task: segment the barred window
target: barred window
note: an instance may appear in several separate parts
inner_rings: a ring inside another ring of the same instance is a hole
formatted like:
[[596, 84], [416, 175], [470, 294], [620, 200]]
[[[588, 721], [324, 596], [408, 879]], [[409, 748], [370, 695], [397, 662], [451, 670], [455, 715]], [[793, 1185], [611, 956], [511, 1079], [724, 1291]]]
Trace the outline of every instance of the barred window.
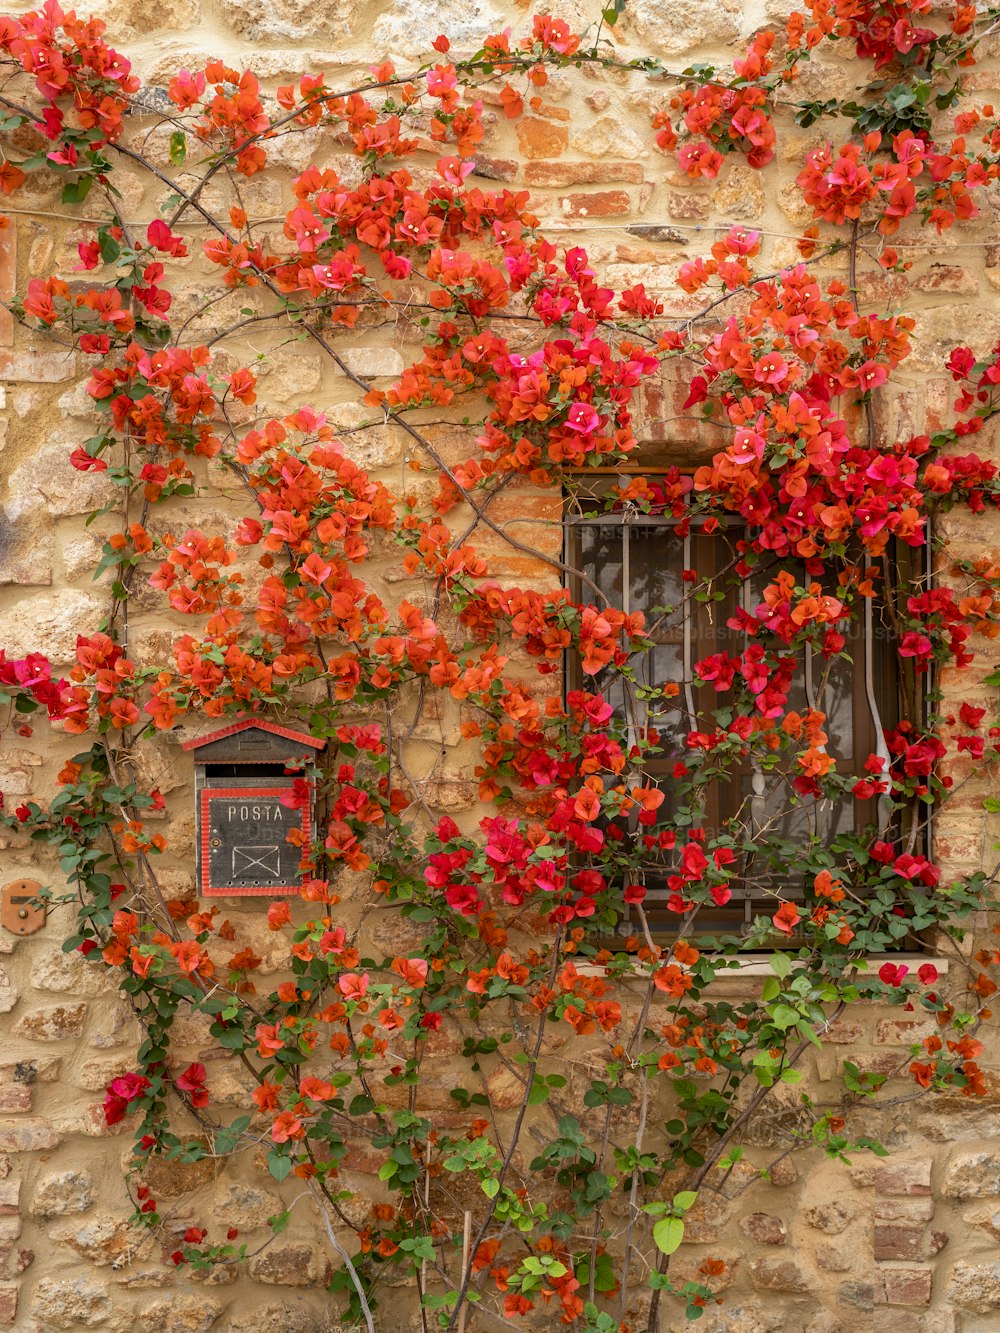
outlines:
[[[674, 766], [690, 758], [687, 732], [715, 730], [711, 715], [732, 697], [696, 680], [693, 664], [720, 651], [737, 657], [751, 640], [727, 624], [740, 606], [751, 615], [778, 570], [788, 570], [803, 587], [818, 579], [788, 557], [764, 563], [746, 580], [734, 571], [741, 557], [736, 543], [750, 534], [740, 518], [722, 519], [713, 531], [695, 516], [688, 522], [628, 505], [606, 513], [592, 478], [566, 497], [566, 561], [578, 572], [574, 595], [593, 600], [595, 587], [615, 608], [645, 612], [653, 647], [636, 658], [636, 688], [628, 689], [613, 669], [586, 678], [574, 659], [567, 664], [567, 687], [601, 689], [625, 726], [630, 745], [652, 726], [659, 735], [659, 752], [646, 758], [644, 769], [666, 792], [659, 818], [671, 823], [678, 812]], [[731, 765], [704, 789], [697, 823], [711, 835], [730, 834], [745, 848], [730, 886], [733, 898], [723, 907], [703, 906], [698, 915], [698, 933], [745, 934], [756, 915], [773, 915], [776, 898], [804, 900], [811, 886], [789, 876], [778, 855], [778, 865], [768, 863], [768, 848], [800, 848], [806, 841], [834, 846], [838, 835], [876, 825], [885, 837], [895, 840], [903, 830], [890, 828], [887, 798], [798, 799], [781, 765], [770, 771], [747, 763]], [[847, 637], [845, 656], [826, 658], [808, 647], [800, 650], [786, 709], [825, 712], [826, 749], [839, 772], [861, 776], [870, 753], [889, 761], [885, 732], [919, 707], [916, 682], [897, 653], [889, 605], [912, 588], [911, 548], [889, 549], [877, 564], [880, 599], [866, 598], [863, 619], [854, 618], [838, 627]], [[652, 930], [669, 934], [676, 926], [677, 916], [667, 911], [666, 869], [646, 874], [646, 916]], [[678, 681], [681, 691], [671, 708], [643, 701], [640, 689]], [[698, 585], [709, 584], [713, 593], [706, 601], [691, 598], [695, 570]], [[631, 934], [635, 924], [625, 921], [621, 933]]]

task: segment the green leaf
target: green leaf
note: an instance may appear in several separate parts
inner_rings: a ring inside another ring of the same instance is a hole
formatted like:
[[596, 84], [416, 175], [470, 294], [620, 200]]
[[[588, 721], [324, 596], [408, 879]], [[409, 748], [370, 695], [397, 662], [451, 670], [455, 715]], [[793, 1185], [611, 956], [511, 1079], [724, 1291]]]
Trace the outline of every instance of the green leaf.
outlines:
[[496, 1179], [491, 1178], [482, 1182], [482, 1190], [487, 1197], [492, 1199], [498, 1194], [500, 1187], [500, 1182]]
[[118, 259], [121, 253], [121, 247], [113, 237], [106, 231], [102, 229], [99, 234], [99, 249], [103, 260], [107, 263], [113, 263]]
[[547, 1101], [549, 1094], [549, 1090], [546, 1083], [543, 1079], [535, 1078], [532, 1083], [528, 1097], [528, 1104], [534, 1106], [542, 1104]]
[[688, 1211], [694, 1204], [697, 1198], [697, 1193], [694, 1191], [683, 1191], [676, 1194], [673, 1198], [672, 1203], [675, 1209], [682, 1212]]
[[292, 1159], [273, 1150], [268, 1156], [268, 1168], [271, 1175], [279, 1182], [283, 1181], [291, 1171], [293, 1164]]
[[62, 203], [66, 204], [79, 203], [84, 201], [92, 188], [94, 181], [94, 177], [87, 175], [78, 177], [75, 181], [67, 183], [63, 188], [61, 196]]
[[186, 137], [183, 131], [178, 130], [172, 133], [170, 137], [169, 152], [171, 162], [178, 165], [183, 163], [186, 158]]
[[785, 1031], [798, 1023], [801, 1016], [797, 1010], [786, 1004], [776, 1004], [770, 1015], [773, 1025]]
[[792, 961], [787, 955], [779, 953], [773, 953], [768, 960], [775, 976], [782, 979], [788, 976], [792, 967]]
[[683, 1241], [684, 1231], [684, 1224], [681, 1219], [674, 1217], [666, 1217], [654, 1224], [653, 1231], [653, 1240], [660, 1252], [665, 1255], [669, 1255], [675, 1252]]
[[803, 1019], [797, 1023], [797, 1030], [799, 1034], [820, 1050], [822, 1050], [822, 1043], [812, 1027]]
[[780, 983], [777, 977], [772, 976], [765, 979], [763, 984], [761, 997], [763, 1002], [767, 1003], [775, 999], [780, 992]]

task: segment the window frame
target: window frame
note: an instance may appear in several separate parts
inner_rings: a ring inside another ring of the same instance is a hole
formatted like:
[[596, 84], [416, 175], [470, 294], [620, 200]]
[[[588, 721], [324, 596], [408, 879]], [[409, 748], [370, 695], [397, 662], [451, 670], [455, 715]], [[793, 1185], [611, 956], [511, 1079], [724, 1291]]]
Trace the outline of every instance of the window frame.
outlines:
[[[904, 711], [901, 702], [904, 689], [912, 691], [910, 702], [923, 720], [929, 685], [892, 650], [894, 637], [889, 626], [876, 626], [874, 598], [865, 600], [863, 627], [857, 634], [862, 651], [854, 651], [851, 678], [851, 757], [837, 761], [840, 771], [857, 772], [859, 755], [877, 754], [888, 763], [890, 758], [884, 732], [897, 723]], [[572, 572], [582, 568], [579, 530], [585, 526], [618, 526], [610, 512], [574, 517], [569, 507], [580, 494], [581, 483], [591, 483], [585, 497], [596, 505], [618, 478], [640, 475], [652, 478], [665, 475], [668, 469], [601, 469], [566, 475], [563, 492], [563, 559]], [[733, 879], [731, 902], [721, 909], [701, 908], [698, 932], [745, 934], [762, 908], [762, 901], [807, 901], [807, 886], [784, 885], [771, 891]], [[692, 682], [694, 662], [707, 654], [695, 649], [699, 632], [688, 613], [684, 614], [681, 669], [688, 721], [718, 705], [719, 697], [710, 685], [699, 686]], [[748, 816], [759, 829], [766, 796], [749, 766], [739, 776], [752, 779], [754, 794], [726, 804], [715, 783], [708, 789], [702, 824], [721, 830], [727, 821], [735, 821], [750, 799]], [[638, 510], [623, 517], [622, 610], [632, 610], [629, 595], [629, 533], [634, 524], [646, 527], [675, 526], [682, 520], [672, 515], [651, 515]], [[853, 830], [874, 824], [896, 838], [907, 836], [906, 827], [893, 832], [888, 825], [888, 797], [853, 801]], [[882, 555], [884, 598], [897, 605], [906, 592], [898, 543]], [[563, 691], [594, 686], [594, 678], [583, 676], [577, 656], [571, 651], [564, 656]], [[648, 889], [646, 912], [655, 938], [671, 935], [655, 919], [665, 914], [654, 907], [657, 898], [666, 898], [666, 890]], [[812, 667], [815, 654], [806, 648], [804, 688], [809, 706], [816, 706]], [[671, 771], [676, 758], [658, 755], [642, 770], [660, 778]], [[688, 559], [699, 536], [695, 525], [683, 539], [682, 569], [699, 567]], [[749, 527], [738, 515], [717, 516], [721, 529], [745, 533]], [[590, 594], [575, 571], [570, 575], [570, 591], [575, 600], [584, 601]], [[752, 612], [752, 582], [744, 580], [739, 591], [744, 608]], [[929, 818], [918, 836], [918, 848], [930, 845]], [[625, 718], [629, 745], [634, 739], [638, 718]], [[619, 930], [633, 936], [637, 927], [625, 917]], [[921, 579], [930, 581], [928, 540]], [[715, 560], [712, 574], [716, 576], [727, 566]], [[881, 655], [876, 650], [882, 637], [887, 643]], [[904, 553], [915, 554], [914, 548], [902, 547]], [[703, 928], [702, 916], [713, 918]], [[891, 709], [885, 705], [890, 696], [894, 696]], [[789, 566], [785, 556], [778, 563]]]

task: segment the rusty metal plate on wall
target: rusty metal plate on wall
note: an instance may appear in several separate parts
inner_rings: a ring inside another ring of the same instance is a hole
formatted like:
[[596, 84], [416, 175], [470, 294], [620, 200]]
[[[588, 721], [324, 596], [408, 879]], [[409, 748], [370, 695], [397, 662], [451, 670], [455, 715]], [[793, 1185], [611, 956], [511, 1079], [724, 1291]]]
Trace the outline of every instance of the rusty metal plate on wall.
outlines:
[[37, 905], [35, 901], [42, 888], [40, 882], [28, 879], [11, 881], [0, 890], [0, 925], [13, 934], [25, 936], [35, 933], [46, 924], [47, 910], [44, 905]]
[[309, 809], [291, 809], [281, 803], [280, 797], [289, 793], [292, 783], [204, 787], [200, 793], [201, 891], [205, 896], [255, 895], [297, 892], [301, 876], [298, 868], [302, 848], [287, 842], [287, 834], [300, 829], [306, 841], [311, 835]]

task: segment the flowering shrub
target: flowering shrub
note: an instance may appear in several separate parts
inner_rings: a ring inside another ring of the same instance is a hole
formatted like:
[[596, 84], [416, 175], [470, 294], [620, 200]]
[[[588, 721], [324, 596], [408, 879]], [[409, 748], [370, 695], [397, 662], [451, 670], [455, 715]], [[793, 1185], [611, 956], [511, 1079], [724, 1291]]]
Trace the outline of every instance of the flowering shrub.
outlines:
[[[670, 1276], [687, 1212], [734, 1169], [760, 1115], [801, 1095], [796, 1141], [838, 1158], [880, 1146], [852, 1128], [851, 1113], [887, 1080], [847, 1063], [841, 1096], [821, 1103], [795, 1091], [803, 1061], [849, 1004], [870, 999], [924, 1013], [935, 1027], [896, 1071], [924, 1091], [983, 1092], [979, 1055], [1000, 949], [953, 950], [989, 876], [949, 880], [932, 857], [927, 814], [1000, 749], [984, 707], [939, 708], [939, 673], [969, 667], [977, 641], [1000, 633], [1000, 568], [987, 556], [906, 589], [889, 586], [890, 554], [928, 548], [932, 516], [955, 506], [992, 512], [1000, 497], [995, 465], [968, 449], [999, 408], [1000, 352], [950, 351], [951, 422], [901, 439], [879, 427], [875, 405], [911, 352], [913, 317], [861, 308], [858, 262], [906, 270], [885, 239], [907, 229], [960, 227], [1000, 172], [993, 108], [954, 108], [992, 17], [970, 7], [815, 0], [780, 33], [761, 32], [732, 70], [664, 71], [548, 16], [459, 60], [440, 36], [429, 63], [402, 75], [387, 61], [344, 92], [312, 73], [271, 97], [252, 74], [215, 61], [176, 74], [158, 114], [97, 20], [82, 21], [49, 0], [40, 12], [0, 20], [7, 152], [0, 187], [13, 203], [33, 172], [61, 178], [63, 203], [97, 211], [72, 278], [33, 276], [12, 306], [24, 326], [71, 343], [87, 360], [96, 431], [69, 456], [78, 471], [104, 473], [121, 493], [98, 572], [112, 579], [105, 629], [81, 636], [64, 679], [40, 655], [0, 662], [0, 687], [22, 734], [34, 710], [82, 741], [48, 800], [4, 808], [4, 823], [57, 851], [75, 918], [65, 944], [113, 973], [145, 1030], [134, 1070], [108, 1086], [105, 1119], [137, 1124], [136, 1175], [150, 1156], [224, 1154], [262, 1143], [273, 1178], [298, 1177], [320, 1205], [346, 1315], [374, 1331], [387, 1278], [415, 1279], [424, 1328], [461, 1329], [469, 1302], [589, 1330], [663, 1329], [662, 1292], [696, 1318], [715, 1300], [725, 1265], [710, 1258], [690, 1280]], [[809, 216], [794, 265], [761, 273], [762, 235], [737, 225], [679, 270], [678, 287], [705, 307], [682, 322], [643, 288], [607, 288], [585, 252], [546, 237], [526, 192], [476, 184], [487, 102], [512, 121], [537, 103], [550, 72], [586, 64], [670, 78], [650, 133], [687, 176], [714, 178], [728, 154], [762, 170], [774, 160], [783, 115], [830, 132], [795, 172]], [[218, 904], [164, 895], [158, 877], [165, 798], [141, 778], [136, 756], [180, 729], [247, 714], [287, 719], [327, 745], [282, 798], [295, 808], [317, 798], [317, 836], [298, 836], [300, 894], [268, 905], [267, 926], [288, 944], [285, 977], [270, 993]], [[684, 569], [676, 605], [620, 608], [551, 539], [564, 488], [605, 468], [613, 478], [596, 498], [571, 498], [579, 518], [662, 519], [665, 550], [690, 534], [728, 534], [732, 557], [722, 570]], [[355, 387], [369, 415], [341, 436], [315, 403], [274, 415], [252, 364], [236, 363], [240, 334], [280, 321]], [[846, 771], [825, 700], [876, 616], [910, 674], [909, 706]], [[684, 378], [685, 410], [719, 440], [691, 472], [644, 473], [634, 417], [642, 388], [668, 373]], [[280, 232], [254, 221], [253, 198], [277, 145], [317, 128], [352, 149], [351, 178], [311, 164], [298, 171]], [[412, 760], [421, 718], [452, 716], [474, 764], [480, 811], [461, 820]], [[213, 1099], [213, 1066], [174, 1057], [171, 1026], [194, 1011], [253, 1079], [252, 1106], [237, 1116]], [[697, 606], [717, 607], [725, 629], [686, 679], [643, 675], [661, 631]], [[852, 48], [862, 75], [892, 69], [859, 103], [796, 100], [796, 80], [826, 43]], [[187, 622], [166, 660], [144, 665], [130, 649], [130, 605], [141, 588]], [[238, 486], [244, 512], [229, 531], [169, 531], [174, 500], [198, 501], [221, 474]], [[375, 1152], [386, 1198], [351, 1226], [337, 1179], [358, 1142]], [[388, 388], [359, 372], [350, 342], [363, 332], [421, 345]], [[710, 822], [712, 793], [748, 773], [774, 779], [781, 806]], [[737, 1005], [712, 986], [746, 947], [769, 950], [771, 975]], [[192, 1225], [172, 1260], [202, 1267], [243, 1257], [242, 1241]], [[354, 446], [383, 431], [404, 438], [412, 477], [391, 486]], [[169, 189], [158, 217], [142, 226], [122, 215], [115, 181], [131, 174]], [[184, 263], [200, 252], [214, 283], [194, 316], [173, 311]], [[946, 988], [932, 962], [913, 967], [888, 952], [921, 931], [954, 956]], [[537, 543], [512, 534], [502, 503], [555, 496]], [[739, 890], [767, 903], [743, 939], [710, 923]], [[422, 1076], [444, 1054], [453, 1070], [448, 1114], [427, 1109]], [[378, 949], [364, 933], [369, 915], [397, 921], [399, 945]], [[136, 1216], [154, 1229], [163, 1221], [147, 1185], [135, 1185]], [[823, 834], [818, 810], [858, 809], [850, 827]], [[651, 929], [650, 888], [663, 890], [667, 927]], [[807, 657], [820, 684], [800, 699], [799, 672]], [[787, 812], [809, 812], [794, 838], [782, 833]]]

